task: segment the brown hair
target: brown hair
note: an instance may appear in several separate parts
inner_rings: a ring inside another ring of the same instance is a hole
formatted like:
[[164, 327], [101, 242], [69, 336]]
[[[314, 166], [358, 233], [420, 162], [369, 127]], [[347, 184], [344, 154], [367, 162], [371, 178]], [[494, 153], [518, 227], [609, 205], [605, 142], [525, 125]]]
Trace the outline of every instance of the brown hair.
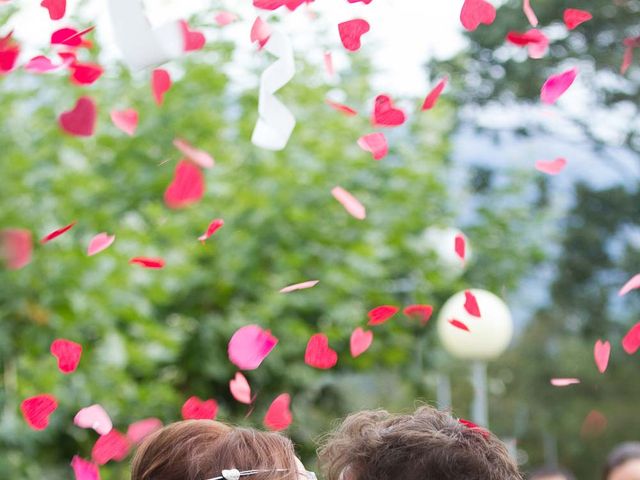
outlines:
[[[209, 420], [190, 420], [171, 424], [148, 437], [137, 450], [132, 463], [131, 480], [205, 480], [220, 476], [223, 469], [254, 470], [269, 470], [252, 476], [248, 480], [297, 480], [297, 470], [294, 450], [291, 441], [280, 434], [230, 426], [220, 422]], [[288, 470], [277, 472], [278, 469]]]
[[607, 457], [602, 476], [602, 480], [607, 480], [608, 478], [615, 469], [632, 460], [640, 460], [640, 442], [627, 442], [619, 445], [612, 450]]
[[382, 410], [360, 412], [347, 417], [337, 430], [328, 436], [319, 452], [320, 465], [326, 476], [326, 480], [463, 480], [522, 480], [517, 467], [511, 458], [504, 444], [497, 438], [485, 430], [465, 426], [448, 414], [427, 406], [418, 408], [413, 414], [394, 415]]

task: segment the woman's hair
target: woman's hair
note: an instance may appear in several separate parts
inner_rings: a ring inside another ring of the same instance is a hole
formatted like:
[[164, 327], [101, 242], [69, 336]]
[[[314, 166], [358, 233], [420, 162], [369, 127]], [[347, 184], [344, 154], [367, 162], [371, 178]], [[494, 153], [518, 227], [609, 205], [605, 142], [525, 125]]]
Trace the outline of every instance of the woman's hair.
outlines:
[[275, 433], [258, 431], [253, 429], [232, 427], [223, 423], [210, 420], [190, 420], [171, 424], [148, 437], [137, 450], [132, 463], [131, 480], [205, 480], [220, 476], [223, 470], [268, 470], [245, 478], [249, 480], [297, 480], [296, 458], [291, 441], [282, 435]]
[[640, 460], [640, 442], [627, 442], [619, 445], [612, 450], [607, 457], [602, 476], [602, 480], [607, 480], [610, 474], [617, 468], [631, 460]]
[[478, 428], [470, 428], [464, 425], [447, 413], [425, 406], [417, 409], [414, 413], [405, 415], [393, 415], [383, 410], [358, 412], [346, 418], [336, 431], [328, 435], [319, 452], [320, 467], [328, 480], [521, 480], [521, 475], [503, 443], [489, 432]]

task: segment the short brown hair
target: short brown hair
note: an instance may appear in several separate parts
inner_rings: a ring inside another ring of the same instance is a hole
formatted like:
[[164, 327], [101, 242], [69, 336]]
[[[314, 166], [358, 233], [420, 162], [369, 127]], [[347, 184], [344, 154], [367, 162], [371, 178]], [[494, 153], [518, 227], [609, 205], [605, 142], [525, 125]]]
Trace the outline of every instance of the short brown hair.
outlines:
[[602, 477], [603, 480], [607, 480], [615, 469], [632, 460], [640, 460], [640, 442], [626, 442], [617, 446], [611, 451], [607, 457], [605, 465], [603, 470]]
[[[189, 420], [171, 424], [148, 437], [138, 449], [132, 463], [131, 480], [204, 480], [220, 476], [223, 469], [254, 470], [268, 470], [266, 472], [250, 476], [251, 480], [297, 480], [297, 470], [293, 446], [290, 440], [280, 434], [230, 426], [220, 422], [209, 420]], [[287, 470], [277, 472], [278, 469]]]
[[449, 414], [424, 405], [413, 413], [405, 415], [393, 415], [383, 410], [358, 412], [346, 418], [336, 431], [328, 436], [319, 452], [320, 464], [328, 480], [385, 480], [390, 479], [419, 480], [522, 480], [517, 467], [511, 458], [504, 444], [496, 437], [484, 430], [465, 426]]

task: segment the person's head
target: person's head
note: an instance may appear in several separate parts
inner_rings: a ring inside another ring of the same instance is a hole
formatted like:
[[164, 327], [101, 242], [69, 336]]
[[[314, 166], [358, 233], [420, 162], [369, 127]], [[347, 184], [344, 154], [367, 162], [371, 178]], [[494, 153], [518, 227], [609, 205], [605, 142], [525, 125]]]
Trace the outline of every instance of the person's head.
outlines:
[[560, 467], [550, 466], [545, 466], [535, 470], [528, 476], [528, 480], [575, 480], [575, 476], [569, 471], [565, 469]]
[[[313, 476], [306, 472], [295, 454], [291, 441], [282, 435], [275, 433], [258, 431], [253, 429], [232, 427], [223, 423], [209, 420], [190, 420], [171, 424], [148, 437], [137, 450], [132, 463], [131, 480], [207, 480], [223, 476], [223, 471], [236, 470], [243, 472], [258, 470], [256, 474], [243, 474], [240, 480], [306, 480]], [[229, 479], [233, 480], [233, 473], [224, 472]]]
[[521, 480], [518, 469], [502, 442], [486, 430], [465, 426], [449, 414], [430, 407], [420, 407], [413, 414], [393, 415], [385, 411], [364, 411], [348, 416], [335, 432], [329, 434], [319, 452], [320, 465], [328, 480]]
[[611, 451], [607, 458], [602, 477], [605, 480], [640, 480], [640, 442], [628, 442], [618, 446]]

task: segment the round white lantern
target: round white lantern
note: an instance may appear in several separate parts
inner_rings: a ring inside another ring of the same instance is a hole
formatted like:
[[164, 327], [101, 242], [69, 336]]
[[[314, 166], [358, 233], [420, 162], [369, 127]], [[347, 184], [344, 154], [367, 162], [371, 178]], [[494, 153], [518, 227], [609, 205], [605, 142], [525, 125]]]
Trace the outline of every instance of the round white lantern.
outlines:
[[[439, 335], [445, 349], [455, 357], [473, 360], [489, 360], [497, 357], [503, 353], [508, 347], [513, 335], [513, 326], [511, 314], [505, 302], [495, 295], [487, 291], [478, 289], [471, 289], [470, 292], [475, 296], [481, 316], [477, 317], [470, 314], [465, 308], [466, 297], [464, 291], [457, 293], [448, 300], [441, 309], [438, 319], [437, 326]], [[451, 324], [452, 319], [468, 327], [468, 331]]]

